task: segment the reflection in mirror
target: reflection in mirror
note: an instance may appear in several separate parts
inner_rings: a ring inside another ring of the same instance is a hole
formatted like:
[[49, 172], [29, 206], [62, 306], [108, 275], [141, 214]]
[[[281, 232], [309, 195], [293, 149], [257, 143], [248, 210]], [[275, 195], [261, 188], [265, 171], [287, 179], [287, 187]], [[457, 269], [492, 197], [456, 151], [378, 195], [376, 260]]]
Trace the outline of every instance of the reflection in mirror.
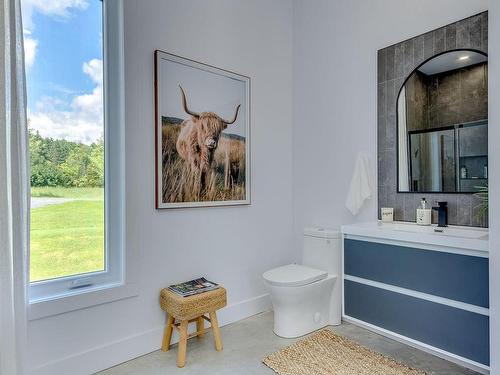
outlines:
[[487, 56], [474, 51], [460, 50], [445, 53], [432, 58], [416, 69], [407, 79], [399, 92], [397, 104], [398, 142], [398, 191], [405, 192], [477, 192], [479, 187], [487, 185], [488, 172], [487, 131], [488, 115]]
[[409, 132], [410, 172], [412, 185], [412, 191], [453, 191], [455, 187], [455, 182], [456, 178], [454, 130], [449, 129], [445, 130], [437, 130], [417, 132]]

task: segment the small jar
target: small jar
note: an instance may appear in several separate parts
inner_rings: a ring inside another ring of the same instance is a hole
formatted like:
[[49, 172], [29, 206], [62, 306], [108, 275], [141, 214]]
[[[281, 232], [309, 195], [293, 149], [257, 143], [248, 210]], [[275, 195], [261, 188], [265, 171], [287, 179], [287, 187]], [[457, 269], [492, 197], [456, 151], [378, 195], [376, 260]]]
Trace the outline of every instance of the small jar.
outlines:
[[393, 222], [394, 220], [394, 208], [390, 208], [385, 207], [381, 208], [381, 216], [382, 222]]

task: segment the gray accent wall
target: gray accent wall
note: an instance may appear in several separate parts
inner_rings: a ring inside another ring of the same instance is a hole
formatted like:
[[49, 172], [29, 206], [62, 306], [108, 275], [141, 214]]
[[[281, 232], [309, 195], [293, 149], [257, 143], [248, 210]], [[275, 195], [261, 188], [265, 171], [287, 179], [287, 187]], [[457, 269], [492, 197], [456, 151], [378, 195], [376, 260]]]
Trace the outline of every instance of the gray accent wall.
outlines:
[[405, 84], [406, 92], [407, 129], [407, 131], [421, 130], [429, 128], [429, 87], [428, 77], [417, 70], [415, 74], [411, 74]]
[[381, 207], [394, 207], [395, 220], [404, 221], [415, 221], [416, 210], [421, 198], [425, 196], [428, 202], [433, 203], [438, 200], [448, 202], [449, 224], [456, 225], [488, 227], [487, 218], [480, 220], [477, 216], [481, 203], [480, 199], [470, 194], [397, 193], [397, 139], [396, 106], [397, 96], [406, 78], [423, 62], [436, 54], [457, 49], [472, 49], [488, 53], [488, 13], [484, 12], [380, 50], [378, 52], [378, 133], [377, 137], [378, 163], [378, 195], [379, 219]]
[[428, 76], [418, 71], [410, 75], [405, 85], [406, 91], [407, 131], [434, 129], [457, 124], [487, 119], [488, 113], [487, 63], [481, 63], [473, 66]]
[[483, 120], [488, 118], [488, 91], [487, 64], [483, 63], [477, 65], [435, 75], [428, 77], [428, 128], [435, 128], [467, 122]]

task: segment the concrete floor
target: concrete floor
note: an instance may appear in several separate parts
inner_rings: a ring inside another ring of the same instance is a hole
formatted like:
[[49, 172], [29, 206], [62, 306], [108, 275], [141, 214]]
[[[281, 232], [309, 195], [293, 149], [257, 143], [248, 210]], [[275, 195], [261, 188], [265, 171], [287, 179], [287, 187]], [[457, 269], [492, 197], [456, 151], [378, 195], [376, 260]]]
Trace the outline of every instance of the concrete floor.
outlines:
[[[176, 367], [177, 344], [168, 352], [157, 351], [101, 372], [97, 375], [166, 375], [170, 374], [189, 375], [200, 374], [207, 375], [214, 374], [248, 375], [253, 374], [271, 375], [275, 373], [260, 362], [262, 358], [297, 340], [279, 338], [272, 332], [273, 322], [273, 312], [266, 312], [226, 326], [221, 328], [224, 349], [221, 353], [214, 350], [212, 333], [208, 333], [203, 339], [192, 338], [188, 341], [187, 358], [186, 366], [181, 370]], [[466, 369], [447, 361], [348, 323], [344, 323], [338, 327], [329, 327], [333, 331], [351, 339], [369, 348], [393, 358], [412, 367], [424, 370], [430, 374], [441, 375], [469, 375], [478, 373]]]

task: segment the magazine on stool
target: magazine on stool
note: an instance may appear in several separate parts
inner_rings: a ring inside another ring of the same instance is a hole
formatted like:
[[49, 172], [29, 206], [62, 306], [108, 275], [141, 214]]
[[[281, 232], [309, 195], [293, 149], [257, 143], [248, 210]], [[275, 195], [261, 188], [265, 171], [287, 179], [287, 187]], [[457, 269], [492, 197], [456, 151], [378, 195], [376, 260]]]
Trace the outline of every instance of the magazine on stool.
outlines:
[[219, 285], [213, 282], [209, 281], [206, 278], [202, 277], [193, 280], [182, 283], [169, 286], [168, 289], [177, 294], [183, 297], [186, 297], [206, 292], [219, 288]]

